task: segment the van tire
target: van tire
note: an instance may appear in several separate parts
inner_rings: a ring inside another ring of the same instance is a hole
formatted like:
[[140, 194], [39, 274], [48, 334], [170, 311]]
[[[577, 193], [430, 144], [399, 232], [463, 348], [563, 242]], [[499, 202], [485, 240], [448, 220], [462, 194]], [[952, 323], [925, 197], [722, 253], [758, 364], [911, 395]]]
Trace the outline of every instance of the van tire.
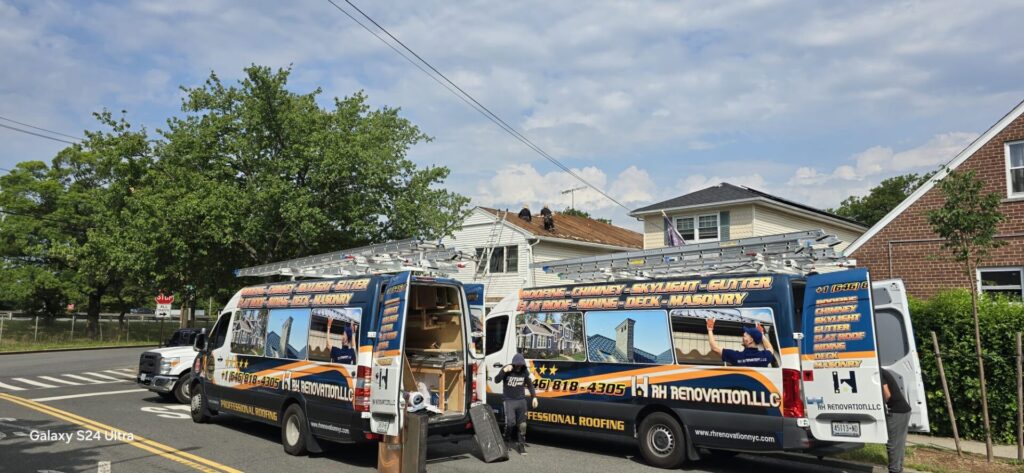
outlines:
[[299, 404], [295, 403], [290, 405], [285, 411], [283, 417], [281, 426], [282, 432], [282, 442], [284, 449], [288, 454], [297, 456], [307, 454], [307, 441], [309, 434], [307, 421], [302, 409]]
[[190, 370], [181, 375], [172, 390], [173, 396], [180, 404], [189, 404], [191, 399], [190, 396], [190, 388], [192, 381], [192, 375]]
[[682, 428], [675, 418], [665, 412], [654, 412], [644, 418], [640, 425], [640, 448], [642, 456], [649, 465], [665, 469], [674, 469], [680, 467], [685, 460], [686, 448], [686, 442]]
[[211, 418], [206, 404], [206, 400], [202, 390], [198, 383], [194, 386], [192, 386], [190, 390], [191, 396], [189, 404], [191, 416], [194, 423], [207, 423]]

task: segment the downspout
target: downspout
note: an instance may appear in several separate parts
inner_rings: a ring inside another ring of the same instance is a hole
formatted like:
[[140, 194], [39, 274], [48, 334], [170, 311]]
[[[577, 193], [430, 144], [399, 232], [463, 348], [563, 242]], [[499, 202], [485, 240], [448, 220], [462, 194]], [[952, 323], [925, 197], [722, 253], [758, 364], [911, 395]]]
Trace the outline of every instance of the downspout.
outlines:
[[539, 243], [541, 239], [537, 238], [533, 243], [528, 244], [529, 262], [527, 267], [528, 269], [527, 287], [536, 287], [536, 282], [535, 273], [536, 269], [532, 267], [534, 262], [534, 256], [533, 247]]

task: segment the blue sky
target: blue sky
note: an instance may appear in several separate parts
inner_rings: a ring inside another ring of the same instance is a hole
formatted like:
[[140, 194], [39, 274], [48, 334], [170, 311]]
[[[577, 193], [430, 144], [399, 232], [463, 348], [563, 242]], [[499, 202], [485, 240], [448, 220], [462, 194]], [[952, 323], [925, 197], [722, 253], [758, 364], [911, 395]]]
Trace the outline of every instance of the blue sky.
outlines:
[[[980, 6], [960, 1], [899, 2], [813, 2], [760, 0], [748, 2], [355, 2], [469, 92], [548, 151], [632, 209], [727, 180], [820, 207], [834, 206], [849, 194], [862, 194], [887, 176], [924, 171], [946, 161], [1023, 99], [1022, 2], [992, 1]], [[396, 106], [435, 140], [412, 149], [409, 156], [420, 165], [448, 165], [453, 171], [446, 186], [473, 198], [475, 204], [515, 209], [524, 201], [564, 209], [570, 200], [558, 192], [578, 184], [488, 122], [324, 1], [288, 2], [253, 1], [75, 2], [53, 0], [0, 3], [0, 115], [74, 135], [95, 125], [90, 113], [104, 109], [127, 111], [129, 119], [153, 130], [180, 109], [179, 85], [196, 86], [212, 71], [233, 81], [249, 63], [293, 68], [292, 87], [301, 93], [322, 86], [324, 102], [364, 89], [374, 105]], [[0, 168], [29, 159], [50, 160], [62, 145], [0, 129]], [[576, 193], [576, 206], [633, 228], [640, 227], [621, 210], [590, 190]]]

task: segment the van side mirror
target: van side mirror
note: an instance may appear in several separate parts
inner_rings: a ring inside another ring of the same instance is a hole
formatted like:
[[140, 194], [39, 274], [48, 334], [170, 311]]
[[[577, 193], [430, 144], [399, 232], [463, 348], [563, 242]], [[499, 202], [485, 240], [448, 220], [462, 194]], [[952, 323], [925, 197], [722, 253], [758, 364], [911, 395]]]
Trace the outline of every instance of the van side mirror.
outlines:
[[206, 333], [200, 332], [202, 333], [197, 334], [193, 344], [194, 351], [199, 352], [204, 352], [207, 347], [207, 337]]

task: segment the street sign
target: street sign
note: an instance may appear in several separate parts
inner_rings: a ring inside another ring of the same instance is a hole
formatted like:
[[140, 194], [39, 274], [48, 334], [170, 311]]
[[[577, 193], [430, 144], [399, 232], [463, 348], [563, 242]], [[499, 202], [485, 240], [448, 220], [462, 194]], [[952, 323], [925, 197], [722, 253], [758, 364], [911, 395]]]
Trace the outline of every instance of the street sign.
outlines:
[[160, 319], [169, 318], [171, 317], [172, 304], [174, 300], [174, 295], [166, 295], [161, 292], [157, 295], [155, 299], [157, 306], [155, 313], [156, 318]]

